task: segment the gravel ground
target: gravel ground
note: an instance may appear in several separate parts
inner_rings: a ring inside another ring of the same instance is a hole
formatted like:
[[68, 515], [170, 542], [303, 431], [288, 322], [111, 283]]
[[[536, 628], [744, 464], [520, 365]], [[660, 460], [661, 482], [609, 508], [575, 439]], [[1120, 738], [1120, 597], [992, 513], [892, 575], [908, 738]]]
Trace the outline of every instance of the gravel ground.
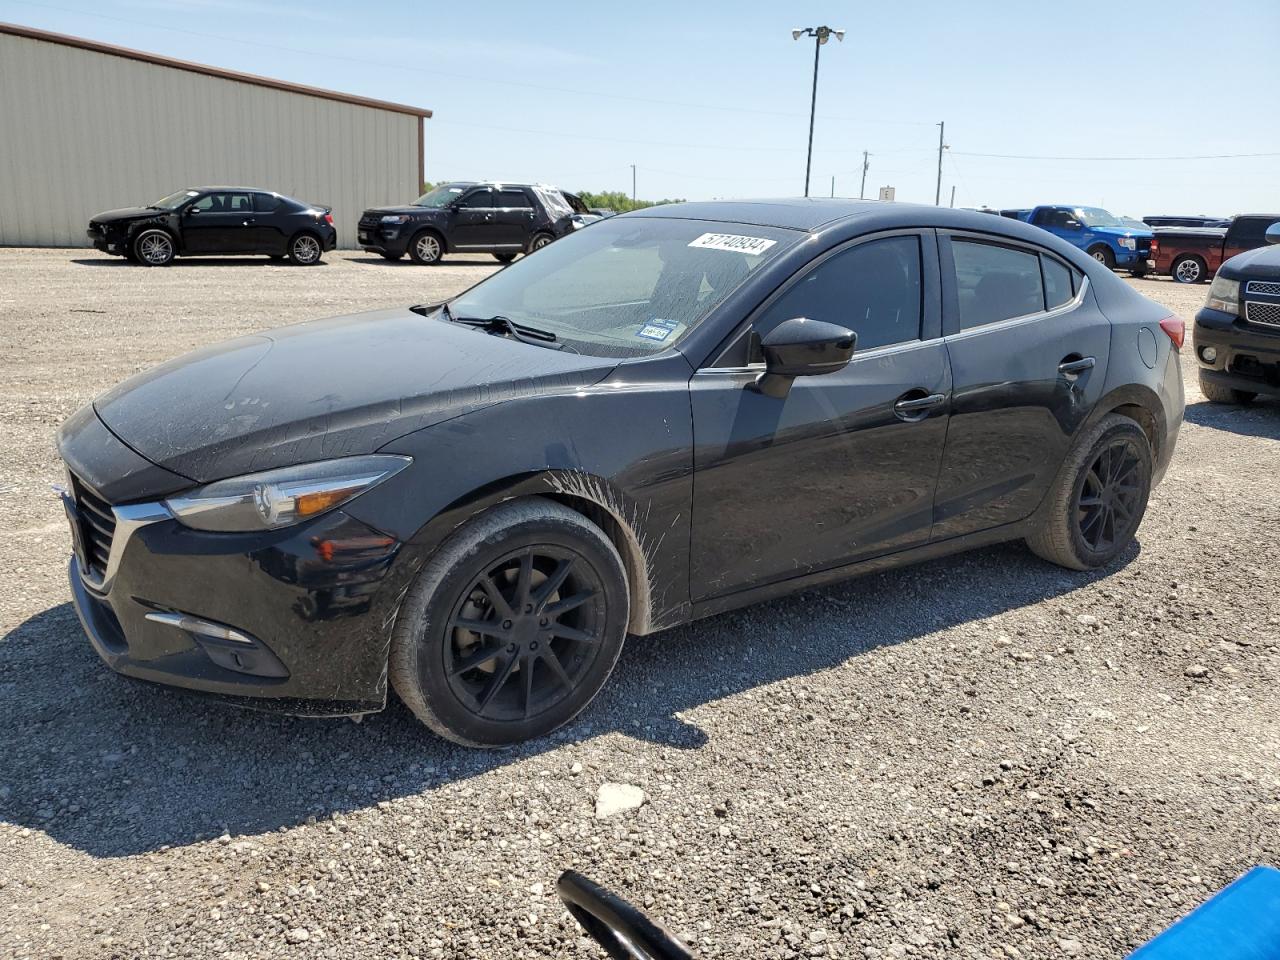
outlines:
[[[988, 549], [747, 609], [630, 643], [609, 685], [581, 720], [552, 739], [502, 753], [468, 752], [434, 738], [398, 704], [364, 722], [295, 720], [238, 711], [111, 675], [87, 646], [67, 598], [64, 519], [47, 486], [60, 477], [51, 439], [59, 422], [93, 395], [136, 370], [211, 340], [315, 316], [421, 301], [480, 280], [495, 264], [482, 258], [426, 269], [342, 253], [315, 270], [228, 260], [148, 270], [82, 251], [0, 250], [0, 565], [16, 574], [0, 598], [0, 956], [18, 958], [599, 957], [554, 899], [556, 874], [573, 866], [647, 908], [708, 957], [1118, 957], [1254, 864], [1280, 861], [1280, 609], [1277, 594], [1279, 508], [1271, 492], [1280, 473], [1280, 404], [1262, 401], [1249, 410], [1208, 406], [1187, 366], [1187, 420], [1170, 473], [1154, 496], [1136, 546], [1114, 570], [1082, 576], [1044, 565], [1018, 544]], [[1140, 290], [1190, 319], [1205, 292], [1164, 281], [1133, 281]], [[605, 782], [639, 787], [644, 805], [597, 820], [597, 793]]]

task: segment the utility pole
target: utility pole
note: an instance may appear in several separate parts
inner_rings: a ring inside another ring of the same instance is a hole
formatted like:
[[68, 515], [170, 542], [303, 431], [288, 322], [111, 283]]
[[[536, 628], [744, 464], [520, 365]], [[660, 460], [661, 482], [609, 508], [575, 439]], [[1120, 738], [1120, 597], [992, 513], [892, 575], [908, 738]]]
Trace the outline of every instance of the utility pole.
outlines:
[[632, 195], [633, 205], [636, 201], [636, 164], [631, 164], [633, 184]]
[[938, 122], [940, 129], [938, 152], [937, 185], [935, 199], [935, 205], [940, 205], [940, 198], [942, 171], [943, 151], [947, 148], [944, 142], [945, 122]]
[[831, 190], [830, 194], [831, 198], [834, 198], [835, 182], [835, 176], [833, 175], [831, 179]]
[[956, 190], [956, 186], [954, 183], [951, 189], [950, 207], [954, 209], [955, 194]]
[[869, 166], [869, 152], [864, 150], [863, 153], [864, 160], [862, 168], [862, 174], [860, 190], [860, 199], [865, 199], [865, 186], [866, 176]]
[[834, 29], [824, 25], [819, 27], [797, 28], [792, 30], [793, 40], [798, 40], [802, 36], [810, 36], [815, 38], [815, 51], [811, 101], [811, 110], [806, 168], [804, 197], [808, 197], [809, 193], [814, 125], [816, 110], [816, 95], [818, 79], [819, 60], [821, 48], [833, 34], [838, 41], [842, 41], [845, 33], [844, 29]]

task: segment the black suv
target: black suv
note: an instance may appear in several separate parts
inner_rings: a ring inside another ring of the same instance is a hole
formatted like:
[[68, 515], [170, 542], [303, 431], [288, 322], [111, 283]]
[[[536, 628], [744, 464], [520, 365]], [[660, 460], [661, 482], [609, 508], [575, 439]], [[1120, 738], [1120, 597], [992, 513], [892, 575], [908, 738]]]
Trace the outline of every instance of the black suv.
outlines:
[[312, 205], [262, 188], [209, 186], [180, 190], [147, 206], [111, 210], [93, 216], [87, 229], [87, 236], [95, 248], [147, 266], [167, 266], [177, 256], [262, 254], [304, 265], [320, 263], [324, 252], [335, 249], [337, 238], [330, 207]]
[[362, 248], [391, 260], [398, 260], [407, 252], [418, 264], [438, 263], [447, 252], [488, 252], [506, 264], [521, 252], [530, 253], [577, 228], [573, 207], [557, 188], [541, 185], [483, 182], [452, 182], [439, 185], [407, 206], [370, 208], [363, 213], [358, 224], [358, 240]]
[[1209, 289], [1205, 305], [1196, 315], [1194, 329], [1194, 351], [1199, 364], [1200, 388], [1208, 400], [1217, 403], [1250, 403], [1260, 393], [1280, 398], [1280, 245], [1280, 223], [1274, 223], [1266, 230], [1265, 237], [1272, 246], [1253, 249], [1230, 258], [1221, 265]]

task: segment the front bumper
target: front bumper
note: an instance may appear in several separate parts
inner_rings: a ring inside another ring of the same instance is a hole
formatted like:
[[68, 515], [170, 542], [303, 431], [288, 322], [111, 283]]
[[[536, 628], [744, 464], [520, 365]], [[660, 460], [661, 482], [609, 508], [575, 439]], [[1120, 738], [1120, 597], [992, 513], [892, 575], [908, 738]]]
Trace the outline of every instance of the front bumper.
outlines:
[[[154, 504], [141, 509], [115, 508], [122, 518], [143, 515], [143, 522], [118, 522], [105, 577], [87, 562], [80, 543], [69, 569], [74, 606], [93, 647], [112, 670], [131, 677], [228, 698], [243, 706], [301, 715], [353, 715], [379, 710], [385, 705], [387, 651], [402, 588], [395, 570], [401, 544], [337, 510], [295, 528], [265, 533], [217, 534], [189, 530]], [[64, 494], [75, 541], [79, 519], [76, 501]], [[231, 628], [219, 637], [210, 624]]]
[[96, 250], [115, 255], [122, 255], [126, 252], [125, 247], [126, 240], [122, 237], [101, 233], [91, 229], [86, 231], [86, 235]]
[[[1205, 379], [1223, 386], [1244, 391], [1280, 396], [1280, 328], [1248, 323], [1240, 317], [1203, 307], [1196, 315], [1193, 331], [1193, 351], [1201, 374]], [[1203, 351], [1211, 346], [1217, 353], [1212, 361], [1205, 360]]]
[[407, 251], [410, 236], [413, 231], [412, 224], [393, 226], [372, 225], [360, 223], [357, 229], [358, 242], [362, 249], [368, 252], [397, 256], [403, 256]]

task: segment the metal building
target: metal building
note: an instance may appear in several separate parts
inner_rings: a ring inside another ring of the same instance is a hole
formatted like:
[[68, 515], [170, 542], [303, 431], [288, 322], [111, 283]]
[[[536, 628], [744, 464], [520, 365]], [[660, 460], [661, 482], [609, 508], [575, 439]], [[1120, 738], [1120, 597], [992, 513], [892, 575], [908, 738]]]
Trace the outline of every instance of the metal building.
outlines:
[[201, 65], [40, 30], [0, 23], [0, 245], [84, 246], [89, 217], [103, 210], [145, 204], [184, 187], [215, 183], [256, 186], [332, 207], [341, 247], [355, 247], [358, 216], [366, 207], [408, 202], [419, 194], [424, 166], [424, 124], [431, 111]]

